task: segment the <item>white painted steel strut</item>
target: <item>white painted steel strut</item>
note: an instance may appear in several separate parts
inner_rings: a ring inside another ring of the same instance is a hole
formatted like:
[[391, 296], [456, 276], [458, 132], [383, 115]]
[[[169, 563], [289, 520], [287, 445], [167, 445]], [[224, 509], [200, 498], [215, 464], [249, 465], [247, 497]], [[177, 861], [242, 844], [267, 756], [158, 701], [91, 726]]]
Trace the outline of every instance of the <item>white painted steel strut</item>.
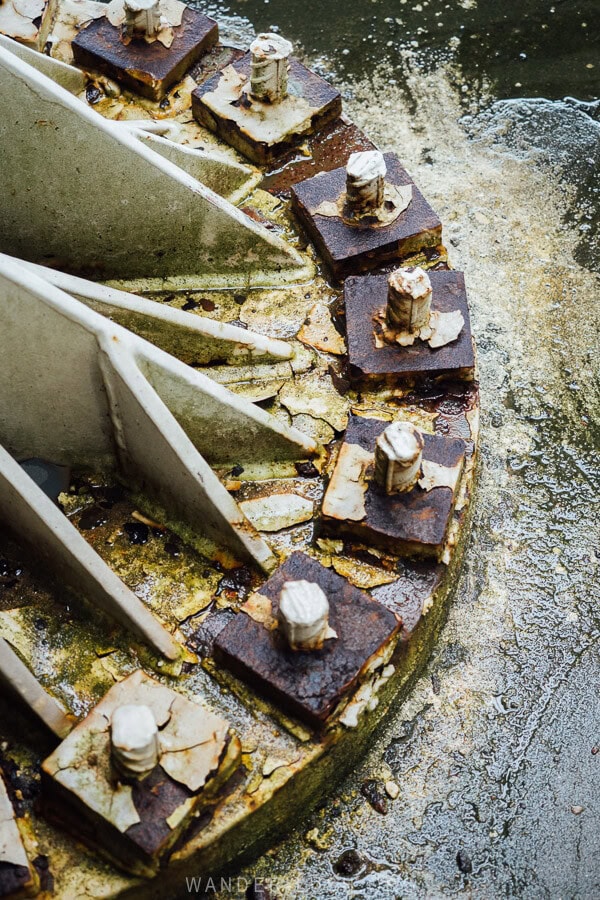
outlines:
[[260, 362], [275, 362], [292, 359], [293, 354], [290, 344], [284, 341], [271, 338], [241, 327], [169, 307], [158, 302], [108, 287], [104, 285], [24, 261], [18, 262], [48, 282], [80, 300], [87, 306], [130, 330], [185, 362], [206, 365], [216, 361], [237, 364]]
[[268, 571], [276, 564], [274, 555], [214, 473], [211, 466], [305, 458], [317, 449], [314, 441], [166, 353], [85, 306], [16, 259], [0, 254], [0, 382], [3, 386], [0, 429], [0, 519], [44, 557], [48, 567], [168, 658], [176, 658], [178, 645], [133, 593], [125, 586], [15, 460], [40, 456], [57, 464], [98, 470], [115, 469], [129, 484], [155, 499], [171, 516]]
[[26, 705], [42, 723], [60, 739], [64, 739], [71, 730], [75, 722], [63, 709], [52, 696], [48, 694], [6, 641], [0, 636], [0, 684], [18, 697], [20, 701]]
[[47, 58], [39, 63], [37, 53], [0, 38], [0, 195], [3, 204], [0, 219], [0, 250], [40, 264], [50, 261], [71, 271], [88, 272], [119, 287], [148, 290], [166, 290], [274, 285], [303, 281], [312, 274], [312, 267], [290, 245], [245, 215], [206, 185], [227, 184], [229, 196], [238, 196], [254, 171], [217, 155], [182, 147], [163, 137], [105, 119], [61, 85], [77, 86], [77, 76], [66, 73], [65, 66]]

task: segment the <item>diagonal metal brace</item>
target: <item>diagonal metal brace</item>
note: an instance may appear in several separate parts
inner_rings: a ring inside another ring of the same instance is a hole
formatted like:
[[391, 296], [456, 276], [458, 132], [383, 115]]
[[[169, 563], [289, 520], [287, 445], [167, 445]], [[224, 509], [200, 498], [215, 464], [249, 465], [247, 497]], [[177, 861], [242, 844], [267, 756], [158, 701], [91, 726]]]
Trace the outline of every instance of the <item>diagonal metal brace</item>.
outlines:
[[314, 441], [190, 367], [103, 317], [41, 278], [12, 258], [0, 255], [0, 383], [5, 384], [5, 403], [0, 410], [0, 439], [14, 459], [40, 457], [65, 465], [98, 471], [115, 469], [133, 485], [156, 498], [171, 516], [269, 571], [276, 562], [272, 552], [235, 503], [212, 470], [211, 465], [284, 461], [305, 458], [318, 449]]
[[167, 659], [175, 660], [182, 655], [180, 646], [148, 609], [103, 561], [63, 514], [4, 448], [0, 446], [0, 519], [26, 545], [30, 548], [61, 581], [82, 594]]
[[[52, 261], [74, 272], [92, 271], [95, 278], [143, 290], [170, 290], [229, 286], [247, 287], [301, 282], [312, 276], [312, 267], [293, 247], [261, 226], [171, 160], [178, 152], [159, 139], [133, 133], [119, 123], [107, 120], [45, 74], [1, 44], [0, 51], [0, 192], [5, 200], [0, 221], [0, 249], [35, 262]], [[150, 148], [158, 139], [162, 153]], [[191, 158], [185, 150], [187, 169]]]
[[18, 697], [34, 714], [44, 725], [60, 739], [64, 739], [74, 726], [76, 720], [67, 715], [57, 701], [45, 691], [37, 680], [6, 641], [0, 637], [0, 685]]
[[35, 274], [80, 300], [93, 310], [104, 315], [185, 362], [205, 365], [217, 361], [238, 364], [290, 360], [293, 354], [290, 344], [237, 326], [165, 306], [157, 302], [94, 282], [31, 263], [18, 261]]

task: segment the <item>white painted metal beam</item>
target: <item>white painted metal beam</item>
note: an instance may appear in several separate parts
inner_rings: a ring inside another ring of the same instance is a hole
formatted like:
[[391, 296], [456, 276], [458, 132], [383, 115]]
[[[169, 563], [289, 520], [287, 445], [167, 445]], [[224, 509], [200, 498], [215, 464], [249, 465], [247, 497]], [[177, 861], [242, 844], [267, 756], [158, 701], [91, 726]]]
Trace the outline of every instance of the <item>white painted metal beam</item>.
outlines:
[[293, 354], [289, 344], [234, 325], [168, 307], [163, 304], [77, 277], [31, 263], [18, 261], [38, 276], [80, 300], [87, 306], [137, 334], [184, 362], [205, 365], [217, 360], [232, 363], [262, 362], [288, 360]]
[[0, 637], [0, 684], [18, 697], [35, 715], [41, 722], [62, 741], [71, 730], [76, 721], [68, 716], [55, 699], [48, 694], [6, 641]]
[[[200, 150], [179, 144], [177, 140], [180, 127], [176, 121], [144, 119], [116, 121], [117, 127], [128, 128], [131, 134], [232, 204], [237, 204], [255, 188], [262, 178], [262, 173], [257, 169], [239, 162], [229, 156], [214, 151]], [[83, 95], [89, 78], [78, 68], [30, 48], [0, 33], [0, 46], [40, 72], [75, 96]], [[87, 102], [81, 96], [82, 103]]]
[[26, 63], [32, 66], [69, 92], [76, 95], [85, 90], [87, 79], [83, 72], [74, 66], [48, 56], [0, 33], [0, 47], [15, 55]]
[[149, 143], [118, 123], [106, 120], [46, 75], [1, 44], [0, 49], [0, 191], [3, 198], [3, 213], [0, 219], [0, 249], [34, 262], [52, 261], [61, 267], [109, 281], [115, 286], [149, 290], [270, 285], [303, 281], [312, 274], [312, 268], [293, 248], [241, 212], [167, 157], [178, 152], [162, 146], [162, 154], [150, 148]]
[[202, 374], [89, 309], [12, 258], [0, 254], [0, 379], [4, 394], [0, 414], [0, 440], [15, 459], [42, 457], [57, 463], [98, 471], [110, 468], [126, 476], [128, 483], [158, 500], [170, 516], [267, 570], [275, 564], [274, 556], [209, 466], [306, 458], [317, 449], [314, 441]]

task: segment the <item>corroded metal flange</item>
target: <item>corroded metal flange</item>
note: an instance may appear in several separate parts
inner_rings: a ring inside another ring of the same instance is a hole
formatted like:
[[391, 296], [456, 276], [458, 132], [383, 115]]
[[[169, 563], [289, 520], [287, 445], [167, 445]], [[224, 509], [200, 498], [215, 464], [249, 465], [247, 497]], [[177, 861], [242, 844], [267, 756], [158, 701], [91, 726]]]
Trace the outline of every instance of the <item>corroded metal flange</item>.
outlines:
[[[68, 153], [86, 135], [131, 167], [129, 203], [146, 230], [141, 253], [128, 215], [114, 219], [114, 186], [106, 177], [100, 225], [129, 250], [118, 260], [110, 248], [100, 248], [95, 278], [132, 283], [153, 301], [66, 274], [12, 261], [0, 288], [0, 310], [6, 317], [0, 376], [14, 393], [0, 436], [15, 458], [37, 457], [68, 466], [64, 491], [43, 505], [29, 475], [9, 456], [6, 490], [25, 483], [31, 499], [8, 523], [21, 542], [30, 528], [22, 510], [40, 510], [39, 543], [47, 542], [43, 519], [60, 539], [49, 562], [84, 545], [94, 569], [80, 591], [81, 604], [91, 584], [111, 584], [123, 602], [121, 621], [129, 631], [140, 614], [155, 652], [176, 633], [187, 655], [176, 664], [158, 660], [99, 614], [109, 603], [96, 603], [85, 618], [60, 585], [51, 585], [17, 543], [3, 542], [0, 620], [0, 675], [62, 742], [44, 763], [43, 810], [30, 804], [22, 821], [45, 834], [56, 898], [74, 897], [85, 879], [98, 879], [103, 896], [152, 898], [185, 888], [185, 876], [221, 871], [264, 844], [314, 802], [359, 758], [377, 725], [410, 684], [440, 627], [466, 538], [477, 456], [479, 396], [463, 274], [449, 271], [438, 218], [396, 157], [385, 155], [387, 187], [376, 184], [377, 214], [349, 208], [346, 164], [352, 153], [377, 150], [360, 130], [340, 116], [339, 94], [291, 58], [286, 79], [278, 67], [263, 95], [250, 57], [217, 44], [159, 103], [141, 99], [100, 72], [58, 65], [72, 62], [68, 0], [51, 9], [53, 47], [37, 68], [23, 48], [0, 62], [11, 75], [12, 95], [3, 124], [13, 122], [20, 97], [26, 97], [26, 136], [36, 153], [38, 104], [57, 101], [60, 135], [50, 146], [52, 165], [62, 160], [61, 194], [72, 210], [40, 255], [25, 252], [25, 220], [48, 224], [34, 202], [13, 208], [18, 253], [40, 261], [47, 248], [71, 246], [70, 269], [82, 275], [95, 257]], [[461, 312], [464, 327], [445, 346], [397, 341], [385, 316], [389, 271], [402, 264], [424, 266], [432, 282], [432, 312]], [[165, 735], [157, 766], [133, 780], [115, 764], [110, 728], [115, 701], [146, 706]], [[418, 472], [408, 485], [376, 475], [376, 443], [391, 423], [403, 421], [418, 435]], [[161, 215], [141, 192], [137, 174], [155, 177], [171, 206], [172, 255], [164, 252]], [[5, 733], [23, 770], [43, 759], [16, 721]], [[217, 738], [194, 745], [187, 728], [203, 708]], [[205, 215], [201, 241], [174, 226], [178, 216]], [[102, 30], [103, 5], [82, 0], [95, 24], [86, 34]], [[327, 598], [302, 618], [311, 584]], [[284, 615], [281, 594], [288, 583], [303, 585]], [[313, 271], [317, 255], [325, 262], [346, 288]], [[185, 782], [210, 757], [207, 785]], [[294, 622], [316, 626], [310, 641], [298, 643]], [[261, 173], [249, 168], [224, 141], [262, 163]], [[237, 90], [228, 118], [213, 98]], [[96, 853], [82, 860], [78, 830]], [[208, 191], [223, 177], [227, 202]], [[227, 239], [210, 242], [209, 225]], [[263, 124], [252, 131], [258, 101]], [[76, 164], [91, 163], [83, 147]], [[302, 227], [315, 244], [307, 250]]]

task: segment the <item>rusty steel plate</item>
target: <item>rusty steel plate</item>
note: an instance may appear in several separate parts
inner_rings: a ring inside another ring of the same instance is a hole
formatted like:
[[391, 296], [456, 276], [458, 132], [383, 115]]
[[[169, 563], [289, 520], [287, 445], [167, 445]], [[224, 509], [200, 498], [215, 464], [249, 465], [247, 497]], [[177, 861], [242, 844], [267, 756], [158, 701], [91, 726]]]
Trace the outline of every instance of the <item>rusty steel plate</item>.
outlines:
[[319, 213], [325, 204], [337, 204], [344, 195], [346, 187], [346, 173], [344, 167], [308, 179], [292, 187], [292, 206], [304, 228], [336, 278], [340, 279], [349, 275], [371, 270], [390, 261], [403, 261], [429, 248], [438, 248], [442, 239], [442, 226], [438, 217], [394, 154], [388, 152], [385, 157], [387, 169], [386, 182], [396, 186], [412, 185], [412, 199], [408, 207], [392, 224], [376, 227], [366, 221], [359, 225], [350, 225], [339, 216]]
[[446, 377], [472, 379], [474, 372], [475, 360], [464, 274], [460, 271], [429, 271], [432, 290], [431, 310], [446, 313], [460, 310], [465, 324], [456, 340], [439, 348], [431, 348], [427, 342], [418, 339], [413, 345], [405, 347], [383, 341], [381, 324], [375, 317], [386, 310], [388, 288], [386, 275], [349, 276], [344, 285], [345, 318], [348, 342], [348, 355], [351, 376], [359, 385], [375, 387], [387, 381], [414, 381], [428, 377], [433, 378]]
[[334, 572], [305, 554], [298, 552], [292, 554], [260, 589], [260, 594], [270, 601], [273, 620], [277, 619], [280, 592], [286, 581], [304, 580], [318, 584], [327, 596], [330, 607], [329, 623], [338, 636], [326, 642], [322, 649], [311, 651], [292, 651], [280, 631], [269, 622], [258, 622], [252, 616], [252, 605], [247, 605], [217, 636], [214, 646], [217, 662], [223, 664], [257, 690], [274, 699], [287, 713], [300, 719], [316, 730], [322, 728], [344, 695], [353, 689], [370, 659], [394, 638], [401, 624], [394, 614]]
[[[450, 523], [456, 498], [456, 491], [467, 449], [463, 439], [424, 434], [423, 459], [450, 473], [446, 475], [435, 469], [440, 483], [426, 489], [417, 484], [411, 491], [389, 495], [377, 485], [373, 478], [373, 465], [366, 458], [357, 488], [364, 497], [364, 513], [360, 518], [353, 513], [345, 519], [332, 499], [338, 485], [345, 487], [344, 468], [353, 457], [351, 447], [358, 447], [367, 454], [374, 454], [376, 440], [390, 422], [353, 416], [349, 421], [340, 454], [323, 504], [323, 526], [328, 533], [350, 535], [372, 546], [381, 547], [404, 556], [440, 557]], [[454, 485], [441, 484], [444, 479]], [[342, 498], [344, 505], [347, 501], [347, 496]]]
[[79, 65], [102, 72], [141, 94], [153, 100], [161, 100], [171, 85], [178, 81], [199, 57], [215, 45], [218, 37], [218, 24], [213, 20], [192, 8], [186, 8], [183, 13], [181, 25], [174, 28], [174, 36], [172, 46], [167, 48], [159, 41], [150, 44], [140, 40], [134, 40], [126, 45], [121, 41], [121, 29], [114, 26], [103, 16], [93, 21], [74, 38], [72, 45], [75, 60]]
[[262, 184], [262, 188], [278, 196], [288, 198], [294, 185], [322, 172], [326, 172], [345, 165], [350, 155], [355, 152], [375, 149], [374, 143], [353, 123], [342, 116], [329, 123], [315, 134], [311, 134], [306, 139], [308, 154], [294, 148], [268, 166]]
[[[242, 58], [198, 86], [192, 93], [192, 110], [199, 123], [209, 129], [256, 163], [267, 164], [276, 160], [307, 137], [318, 132], [329, 122], [341, 115], [341, 94], [325, 80], [308, 69], [298, 60], [292, 57], [289, 62], [288, 83], [288, 97], [278, 105], [251, 100], [246, 91], [251, 67], [250, 54], [246, 53]], [[228, 88], [228, 81], [234, 84]]]
[[[228, 724], [218, 717], [137, 671], [111, 689], [97, 706], [75, 728], [44, 763], [42, 769], [45, 814], [52, 820], [66, 827], [79, 838], [133, 875], [151, 876], [156, 874], [161, 859], [171, 848], [190, 821], [190, 817], [203, 800], [214, 799], [217, 788], [232, 774], [239, 761], [239, 741], [230, 735]], [[161, 731], [161, 748], [158, 765], [142, 780], [135, 780], [128, 784], [116, 776], [111, 766], [109, 727], [113, 710], [119, 705], [144, 703], [150, 708]], [[211, 740], [216, 745], [205, 772], [202, 768], [205, 759], [197, 754], [199, 744], [211, 755]], [[199, 724], [205, 723], [205, 734], [199, 726], [194, 733], [190, 726], [196, 716]], [[173, 757], [180, 757], [173, 769]], [[169, 727], [173, 732], [165, 738]]]

